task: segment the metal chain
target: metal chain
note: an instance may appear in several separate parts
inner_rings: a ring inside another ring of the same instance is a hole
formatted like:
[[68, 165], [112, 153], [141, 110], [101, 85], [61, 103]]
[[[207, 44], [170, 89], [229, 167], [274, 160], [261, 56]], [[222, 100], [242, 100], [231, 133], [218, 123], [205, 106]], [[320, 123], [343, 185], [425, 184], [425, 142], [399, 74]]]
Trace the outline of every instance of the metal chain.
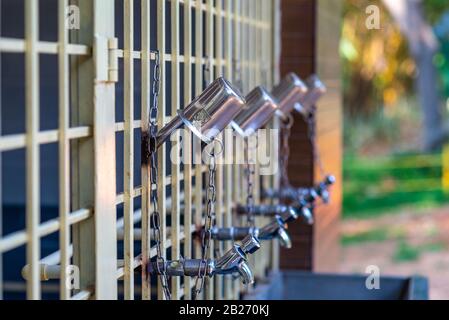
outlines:
[[[245, 171], [247, 183], [247, 197], [246, 201], [247, 213], [247, 223], [248, 227], [255, 227], [255, 223], [254, 206], [255, 203], [254, 198], [254, 194], [253, 190], [254, 188], [254, 184], [255, 166], [253, 160], [251, 156], [253, 150], [250, 150], [249, 145], [249, 141], [250, 137], [245, 137], [245, 152], [247, 155], [246, 169]], [[256, 138], [257, 140], [257, 135]]]
[[209, 154], [210, 158], [209, 167], [209, 176], [207, 189], [206, 194], [206, 202], [207, 200], [206, 209], [205, 226], [204, 231], [202, 234], [202, 250], [201, 263], [198, 269], [198, 274], [195, 280], [193, 299], [195, 300], [201, 292], [204, 286], [207, 269], [207, 259], [208, 261], [212, 235], [211, 233], [215, 218], [216, 189], [215, 183], [216, 167], [216, 157], [214, 147], [212, 141], [212, 148]]
[[156, 243], [156, 250], [157, 254], [156, 259], [156, 265], [159, 276], [160, 274], [160, 279], [165, 298], [166, 300], [171, 300], [171, 295], [168, 282], [168, 277], [166, 273], [166, 263], [164, 256], [162, 255], [161, 240], [161, 219], [158, 207], [158, 180], [157, 157], [157, 148], [156, 144], [157, 132], [158, 100], [160, 89], [160, 54], [157, 49], [155, 52], [155, 63], [153, 71], [153, 83], [152, 87], [153, 103], [150, 109], [149, 131], [150, 143], [150, 160], [151, 164], [150, 183], [151, 202], [153, 207], [153, 211], [151, 216], [153, 227], [153, 236]]
[[320, 153], [317, 146], [316, 141], [316, 130], [315, 115], [316, 107], [312, 107], [312, 109], [309, 113], [306, 119], [306, 121], [308, 125], [308, 136], [309, 140], [312, 145], [313, 150], [312, 150], [314, 158], [318, 166], [320, 175], [319, 179], [320, 179], [325, 176], [325, 172], [323, 164], [321, 160]]
[[291, 128], [293, 124], [293, 119], [291, 115], [288, 115], [288, 122], [281, 121], [281, 153], [280, 157], [281, 175], [281, 179], [280, 183], [282, 188], [289, 188], [290, 184], [288, 176], [288, 163], [290, 151], [289, 144], [289, 140], [291, 132]]
[[212, 81], [211, 77], [210, 60], [209, 56], [206, 56], [205, 59], [205, 63], [203, 71], [203, 83], [204, 87], [207, 87]]

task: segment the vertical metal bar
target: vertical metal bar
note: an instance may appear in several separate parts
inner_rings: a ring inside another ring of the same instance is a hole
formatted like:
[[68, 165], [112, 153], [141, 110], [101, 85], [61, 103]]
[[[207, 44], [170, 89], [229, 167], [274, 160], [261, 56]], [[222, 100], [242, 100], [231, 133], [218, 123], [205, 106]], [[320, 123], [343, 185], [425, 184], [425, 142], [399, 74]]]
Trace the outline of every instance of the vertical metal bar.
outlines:
[[[3, 213], [2, 190], [2, 154], [0, 151], [0, 239], [2, 238], [3, 230]], [[0, 300], [3, 300], [3, 252], [0, 252]], [[1, 77], [2, 71], [2, 60], [0, 57], [0, 118], [2, 114], [2, 81]], [[1, 0], [0, 1], [0, 35], [2, 30], [1, 28], [2, 22], [2, 7]], [[2, 133], [2, 121], [0, 121], [0, 137]]]
[[[0, 239], [2, 238], [3, 230], [3, 213], [2, 190], [2, 154], [0, 151]], [[0, 300], [3, 300], [3, 252], [0, 252]], [[2, 81], [1, 77], [2, 71], [2, 60], [0, 57], [0, 117], [2, 114]], [[1, 0], [0, 1], [0, 33], [1, 35], [2, 15], [2, 7]], [[2, 133], [2, 121], [0, 121], [0, 137]]]
[[[240, 0], [233, 0], [233, 13], [232, 11], [233, 17], [233, 31], [234, 37], [232, 38], [233, 46], [232, 46], [234, 62], [234, 68], [238, 63], [242, 63], [239, 61], [240, 57], [240, 39], [241, 35], [239, 21], [238, 17], [240, 5]], [[237, 70], [233, 69], [233, 79], [237, 81], [237, 74], [235, 74]]]
[[124, 241], [124, 299], [130, 300], [134, 299], [134, 249], [133, 224], [134, 202], [133, 196], [134, 182], [134, 130], [133, 126], [134, 106], [134, 69], [133, 52], [134, 42], [133, 44], [134, 33], [133, 0], [125, 0], [123, 13], [124, 23]]
[[[84, 208], [93, 208], [95, 203], [95, 194], [94, 179], [95, 171], [94, 164], [95, 158], [94, 151], [94, 138], [75, 140], [71, 142], [71, 202], [74, 210]], [[71, 121], [74, 126], [94, 126], [94, 105], [94, 85], [93, 80], [87, 81], [85, 80], [95, 78], [94, 59], [84, 59], [75, 56], [71, 60], [71, 94]], [[80, 269], [80, 290], [90, 290], [95, 287], [95, 267], [96, 263], [95, 244], [95, 216], [73, 226], [73, 263]], [[80, 13], [84, 22], [80, 24], [80, 30], [70, 32], [71, 42], [90, 46], [94, 46], [93, 32], [94, 18], [94, 1], [79, 2]]]
[[[256, 29], [253, 23], [256, 19], [255, 17], [256, 9], [255, 5], [254, 0], [247, 0], [247, 17], [248, 21], [247, 25], [248, 35], [247, 34], [249, 48], [252, 48], [252, 50], [248, 50], [247, 54], [248, 76], [248, 92], [254, 88], [256, 84], [255, 72], [256, 70], [255, 66], [257, 57], [261, 52], [257, 50], [256, 37]], [[263, 270], [264, 256], [264, 250], [265, 246], [262, 246], [260, 250], [255, 254], [250, 256], [250, 262], [254, 270], [255, 276], [260, 278], [260, 270]], [[258, 185], [258, 168], [257, 163], [254, 166], [254, 175], [253, 180], [254, 186], [252, 189], [252, 194], [255, 204], [257, 205], [258, 200], [256, 197], [256, 192]], [[248, 150], [248, 152], [253, 154], [247, 159], [256, 159], [257, 153], [252, 150]], [[255, 220], [256, 224], [260, 221], [256, 218]], [[259, 263], [256, 263], [256, 258], [257, 258]], [[247, 188], [247, 182], [244, 187]]]
[[[270, 17], [272, 28], [272, 35], [270, 38], [270, 47], [272, 48], [271, 57], [272, 60], [271, 65], [272, 65], [271, 72], [271, 85], [279, 82], [280, 78], [280, 45], [281, 33], [280, 0], [270, 0], [270, 8], [269, 12], [272, 12], [272, 16]], [[271, 269], [276, 272], [279, 268], [279, 245], [277, 241], [273, 242], [273, 246], [271, 262], [272, 262]], [[278, 189], [280, 185], [280, 179], [278, 174], [273, 176], [273, 183], [272, 187], [275, 189]], [[276, 117], [273, 123], [273, 128], [278, 130], [279, 126], [279, 121]], [[275, 139], [275, 145], [273, 146], [274, 150], [279, 150], [279, 139]], [[272, 152], [273, 156], [272, 161], [278, 161], [278, 155], [276, 152]]]
[[216, 11], [215, 20], [215, 59], [216, 63], [215, 68], [215, 79], [219, 76], [223, 75], [223, 32], [222, 17], [222, 13], [223, 7], [222, 0], [216, 0], [215, 13]]
[[[207, 0], [206, 3], [206, 55], [208, 58], [206, 61], [208, 64], [207, 68], [209, 69], [209, 79], [206, 79], [207, 83], [211, 83], [213, 76], [214, 69], [212, 64], [213, 58], [213, 40], [214, 42], [213, 35], [213, 0]], [[205, 294], [205, 300], [213, 300], [214, 289], [213, 281], [209, 278], [206, 279]], [[213, 245], [211, 245], [209, 249], [209, 256], [213, 258]]]
[[[222, 75], [223, 66], [222, 43], [222, 0], [216, 0], [215, 13], [216, 11], [215, 20], [215, 70], [214, 79]], [[219, 162], [217, 167], [216, 178], [217, 191], [216, 196], [216, 223], [218, 227], [223, 227], [223, 158], [223, 153], [218, 158]], [[215, 299], [223, 299], [223, 276], [215, 277]], [[223, 248], [222, 242], [216, 241], [214, 244], [216, 251], [221, 252]], [[222, 133], [218, 138], [223, 141], [224, 136]]]
[[[142, 126], [141, 128], [142, 136], [148, 132], [149, 128], [151, 103], [150, 98], [151, 86], [150, 81], [151, 77], [150, 62], [150, 0], [141, 0], [141, 38], [142, 48], [141, 71], [141, 76], [142, 80], [141, 85], [141, 114]], [[148, 162], [142, 163], [141, 171], [142, 181], [142, 223], [142, 236], [141, 240], [142, 262], [142, 300], [149, 300], [151, 297], [151, 291], [150, 276], [147, 272], [146, 264], [150, 258], [150, 248], [151, 250], [150, 235], [151, 230], [150, 223], [150, 212], [151, 208], [150, 199], [150, 168]]]
[[67, 285], [67, 273], [70, 262], [70, 256], [68, 252], [68, 248], [70, 244], [70, 227], [67, 220], [68, 215], [70, 211], [70, 184], [69, 141], [67, 137], [67, 132], [70, 125], [69, 122], [69, 74], [67, 49], [68, 39], [68, 32], [66, 26], [66, 15], [65, 11], [68, 4], [68, 0], [60, 0], [58, 8], [58, 26], [59, 50], [58, 55], [59, 71], [58, 75], [59, 81], [58, 87], [59, 93], [59, 219], [60, 225], [59, 236], [60, 258], [60, 299], [64, 300], [70, 298], [70, 291]]
[[246, 36], [246, 31], [244, 19], [245, 17], [244, 15], [246, 11], [245, 12], [246, 1], [241, 1], [239, 4], [239, 8], [238, 13], [240, 17], [239, 21], [240, 37], [239, 42], [240, 52], [241, 69], [242, 93], [245, 94], [246, 92], [247, 81], [246, 76], [246, 59], [245, 61], [246, 55], [246, 42], [245, 44]]
[[[115, 202], [116, 194], [116, 177], [112, 173], [116, 171], [115, 147], [115, 111], [110, 107], [115, 105], [115, 83], [95, 81], [93, 94], [91, 98], [94, 103], [93, 109], [94, 133], [94, 190], [95, 196], [94, 200], [95, 238], [94, 247], [86, 250], [95, 250], [95, 298], [100, 299], [117, 299], [117, 281], [116, 277], [117, 263], [117, 251], [116, 208]], [[114, 3], [108, 0], [95, 0], [93, 9], [94, 17], [94, 35], [110, 39], [114, 37]], [[95, 61], [94, 65], [98, 68], [101, 64]], [[96, 76], [100, 71], [96, 69]], [[81, 80], [86, 81], [87, 77]]]
[[[233, 145], [233, 140], [232, 131], [228, 131], [225, 137], [225, 150], [226, 154], [224, 170], [224, 184], [225, 188], [224, 197], [224, 208], [223, 227], [230, 227], [232, 223], [232, 189], [233, 184], [232, 175], [232, 170], [233, 166], [229, 162], [232, 161]], [[231, 80], [232, 74], [232, 36], [231, 13], [231, 1], [225, 1], [225, 21], [224, 28], [225, 26], [224, 35], [225, 39], [224, 44], [224, 57], [226, 65], [225, 70], [225, 77]], [[224, 281], [224, 299], [232, 299], [232, 278], [228, 276], [225, 276]], [[228, 240], [224, 245], [224, 250], [228, 250], [230, 247], [230, 243]]]
[[92, 58], [79, 57], [72, 60], [71, 72], [72, 97], [71, 118], [74, 125], [83, 125], [93, 127], [93, 137], [74, 141], [71, 154], [73, 166], [72, 173], [72, 202], [74, 209], [85, 208], [92, 208], [95, 213], [92, 217], [75, 225], [73, 229], [73, 261], [80, 271], [80, 290], [94, 291], [95, 299], [117, 299], [117, 281], [116, 277], [117, 265], [116, 208], [115, 204], [116, 194], [116, 186], [115, 167], [115, 111], [110, 107], [115, 105], [115, 85], [96, 77], [102, 70], [96, 69], [103, 65], [95, 59], [105, 59], [106, 53], [100, 54], [99, 42], [114, 37], [114, 3], [108, 0], [94, 0], [78, 2], [83, 23], [79, 24], [81, 29], [71, 33], [75, 43], [87, 45], [94, 48], [94, 54]]
[[[172, 138], [172, 153], [171, 151], [172, 163], [171, 171], [172, 179], [172, 189], [171, 196], [172, 200], [171, 215], [171, 225], [172, 259], [179, 259], [181, 254], [180, 241], [180, 167], [179, 163], [180, 143], [180, 137], [179, 130], [176, 130]], [[171, 113], [172, 117], [176, 116], [177, 112], [176, 111], [179, 106], [180, 98], [180, 86], [179, 63], [179, 14], [180, 10], [178, 1], [171, 1], [171, 87], [171, 100], [172, 104]], [[172, 295], [177, 298], [179, 297], [180, 285], [180, 277], [174, 277], [172, 280]]]
[[32, 0], [25, 1], [25, 39], [26, 43], [25, 54], [26, 76], [26, 168], [26, 196], [27, 200], [26, 211], [26, 227], [28, 239], [26, 251], [27, 251], [27, 263], [30, 267], [27, 282], [27, 299], [40, 299], [41, 295], [40, 288], [39, 266], [40, 250], [40, 241], [38, 233], [38, 229], [40, 217], [40, 201], [39, 197], [40, 193], [39, 170], [40, 165], [39, 158], [39, 144], [37, 140], [37, 136], [39, 129], [39, 55], [37, 50], [38, 34], [38, 1]]
[[[160, 81], [161, 89], [159, 97], [159, 107], [158, 118], [157, 120], [159, 128], [162, 128], [165, 123], [166, 103], [165, 99], [166, 97], [165, 88], [166, 84], [165, 67], [165, 55], [166, 51], [165, 44], [165, 36], [166, 32], [165, 27], [165, 0], [158, 0], [157, 5], [157, 38], [158, 48], [160, 51], [160, 70], [161, 76]], [[166, 258], [166, 238], [167, 234], [166, 221], [166, 187], [165, 183], [166, 167], [166, 147], [164, 143], [158, 150], [158, 199], [159, 203], [158, 204], [161, 221], [161, 239], [162, 255]], [[158, 283], [158, 299], [165, 299], [159, 278]]]
[[[235, 77], [239, 77], [238, 81], [243, 81], [243, 72], [242, 49], [242, 26], [240, 17], [241, 13], [242, 3], [240, 0], [234, 0], [233, 17], [234, 15], [234, 28], [233, 49], [234, 50], [233, 55], [236, 62], [239, 68], [239, 74]], [[241, 175], [240, 166], [237, 161], [239, 152], [236, 152], [234, 156], [234, 164], [232, 165], [233, 175], [233, 187], [232, 202], [237, 203], [241, 201]], [[238, 297], [240, 289], [240, 285], [236, 280], [232, 281], [233, 286], [233, 290], [232, 294], [234, 300]], [[241, 88], [243, 90], [243, 83]], [[235, 139], [236, 142], [239, 139]]]
[[[185, 205], [184, 210], [184, 231], [185, 235], [184, 246], [184, 250], [185, 256], [192, 257], [192, 173], [192, 155], [191, 134], [190, 130], [184, 130], [183, 142], [184, 152], [184, 201]], [[192, 89], [191, 85], [192, 73], [192, 30], [191, 25], [192, 21], [191, 0], [185, 0], [184, 7], [184, 89], [184, 105], [188, 105], [192, 99]], [[184, 299], [187, 300], [191, 299], [191, 293], [192, 279], [189, 277], [184, 277]]]
[[208, 84], [212, 82], [214, 70], [213, 66], [214, 46], [213, 22], [213, 0], [206, 0], [206, 44], [205, 42], [206, 48], [206, 55], [208, 58], [206, 61], [209, 72], [209, 79], [205, 79]]
[[[196, 0], [195, 3], [195, 65], [195, 92], [197, 97], [202, 92], [203, 82], [203, 71], [202, 73], [203, 66], [202, 62], [203, 54], [203, 27], [202, 23], [203, 21], [201, 4], [202, 0]], [[194, 220], [196, 225], [198, 226], [202, 224], [202, 218], [203, 214], [202, 209], [202, 196], [203, 192], [202, 185], [202, 164], [200, 143], [198, 138], [194, 137], [194, 150], [195, 172], [195, 214]], [[199, 242], [195, 242], [195, 257], [199, 259], [201, 252], [201, 247]]]
[[[267, 35], [270, 36], [266, 27], [268, 22], [266, 18], [267, 12], [267, 0], [263, 0], [263, 4], [260, 8], [258, 15], [258, 20], [261, 24], [258, 29], [258, 33], [257, 33], [259, 49], [262, 53], [257, 64], [259, 66], [257, 74], [259, 78], [259, 82], [263, 84], [267, 88], [267, 82], [266, 80], [269, 70], [267, 66], [267, 62], [269, 61], [267, 57], [270, 48], [267, 44]], [[264, 259], [265, 257], [264, 266], [265, 268], [269, 267], [271, 263], [271, 249], [273, 245], [272, 243], [264, 248]], [[269, 182], [268, 175], [260, 176], [259, 182], [264, 190], [270, 187]], [[257, 197], [260, 202], [260, 193], [261, 187], [256, 188], [258, 193]], [[264, 217], [262, 220], [264, 225], [269, 220]], [[261, 170], [259, 164], [259, 173]], [[269, 129], [269, 126], [265, 127]], [[270, 148], [269, 144], [267, 147]]]
[[[111, 106], [115, 105], [115, 84], [96, 82], [94, 90], [94, 139], [95, 161], [95, 206], [96, 264], [96, 287], [95, 294], [97, 299], [117, 299], [117, 281], [115, 275], [117, 267], [117, 248], [116, 219], [115, 215], [116, 209], [115, 201], [116, 193], [116, 184], [115, 175], [110, 173], [115, 171], [115, 113]], [[94, 14], [95, 14], [94, 34], [110, 38], [114, 37], [114, 3], [106, 0], [95, 0]]]
[[[248, 1], [241, 1], [240, 4], [239, 13], [241, 18], [240, 21], [240, 45], [241, 47], [240, 51], [242, 81], [243, 94], [246, 95], [248, 92], [249, 85], [248, 66], [248, 40], [247, 17], [247, 11]], [[240, 190], [237, 201], [240, 203], [245, 203], [246, 199], [246, 189], [247, 191], [244, 167], [245, 166], [239, 165], [237, 166], [238, 174], [238, 183]], [[239, 292], [243, 292], [248, 288], [239, 281], [238, 280], [236, 288], [236, 296], [238, 296]], [[238, 139], [240, 144], [243, 139]], [[242, 145], [240, 150], [244, 150]], [[239, 159], [237, 163], [241, 163]]]

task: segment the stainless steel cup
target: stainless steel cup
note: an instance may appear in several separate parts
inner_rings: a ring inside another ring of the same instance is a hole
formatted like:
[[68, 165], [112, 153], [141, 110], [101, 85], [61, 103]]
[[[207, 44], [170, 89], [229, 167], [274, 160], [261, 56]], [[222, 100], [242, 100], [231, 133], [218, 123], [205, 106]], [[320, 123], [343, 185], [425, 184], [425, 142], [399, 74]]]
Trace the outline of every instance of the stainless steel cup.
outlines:
[[237, 115], [231, 123], [236, 132], [242, 136], [247, 137], [253, 134], [267, 123], [278, 109], [278, 107], [274, 99], [264, 87], [259, 86], [254, 89], [245, 97], [246, 101], [245, 107]]
[[182, 110], [178, 110], [177, 115], [165, 126], [159, 131], [157, 139], [157, 147], [163, 144], [175, 130], [179, 128], [184, 124], [197, 136], [206, 143], [212, 142], [215, 137], [224, 130], [237, 114], [241, 111], [245, 104], [245, 100], [233, 85], [221, 76], [215, 80], [197, 97], [186, 107]]
[[319, 79], [317, 75], [312, 75], [306, 80], [306, 84], [308, 88], [308, 91], [301, 101], [301, 103], [304, 109], [308, 112], [326, 92], [327, 91], [326, 87], [323, 82]]
[[272, 91], [272, 95], [276, 100], [279, 109], [275, 112], [284, 119], [292, 110], [296, 109], [300, 112], [301, 107], [301, 102], [308, 90], [307, 86], [304, 83], [295, 73], [289, 73]]

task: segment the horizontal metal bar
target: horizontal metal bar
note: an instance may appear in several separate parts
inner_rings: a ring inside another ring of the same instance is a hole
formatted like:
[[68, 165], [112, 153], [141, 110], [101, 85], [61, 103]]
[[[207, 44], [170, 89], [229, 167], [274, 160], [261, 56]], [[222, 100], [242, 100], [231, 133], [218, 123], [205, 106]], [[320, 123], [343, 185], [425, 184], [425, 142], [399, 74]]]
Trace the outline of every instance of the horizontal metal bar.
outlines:
[[[1, 37], [0, 40], [0, 52], [20, 53], [24, 53], [26, 49], [26, 43], [24, 39], [9, 38]], [[45, 54], [58, 54], [59, 43], [54, 42], [41, 41], [37, 43], [37, 52]], [[77, 44], [68, 44], [66, 50], [67, 54], [72, 55], [81, 55], [79, 56], [87, 55], [91, 55], [92, 50], [89, 46]]]
[[[116, 197], [116, 205], [122, 204], [124, 201], [124, 195], [123, 193], [119, 193]], [[141, 196], [142, 188], [141, 186], [134, 188], [134, 192], [133, 196], [135, 197], [137, 197]], [[167, 186], [171, 185], [172, 181], [172, 179], [171, 175], [169, 175], [165, 177], [164, 181], [164, 185]], [[183, 181], [184, 179], [184, 172], [181, 172], [180, 176], [179, 174], [179, 181]], [[202, 168], [202, 172], [206, 172], [208, 168], [204, 167]], [[192, 178], [195, 174], [193, 171], [191, 174]], [[183, 195], [180, 196], [183, 197]]]
[[[40, 260], [39, 262], [43, 264], [47, 264], [52, 265], [60, 263], [60, 250], [58, 250], [48, 255]], [[73, 252], [73, 246], [71, 245], [70, 244], [67, 250], [67, 254], [70, 258], [72, 256]]]
[[[133, 230], [134, 240], [136, 241], [140, 241], [142, 236], [142, 229], [140, 228], [136, 228]], [[119, 240], [123, 240], [124, 238], [124, 231], [123, 227], [117, 229], [117, 239]], [[171, 231], [171, 227], [167, 227], [167, 237], [171, 237], [172, 232]], [[193, 229], [194, 231], [196, 227], [193, 223], [191, 226], [192, 231]], [[181, 232], [184, 232], [184, 226], [181, 226]], [[152, 231], [150, 232], [153, 232], [153, 228], [151, 228]]]
[[[224, 59], [218, 59], [214, 58], [209, 60], [203, 57], [202, 57], [200, 62], [203, 64], [223, 65], [224, 67], [226, 64], [226, 60]], [[142, 58], [142, 52], [140, 51], [133, 51], [132, 54], [132, 58], [137, 60]], [[172, 55], [167, 53], [163, 55], [163, 57], [166, 62], [169, 62], [173, 60]], [[122, 58], [124, 57], [124, 53], [123, 49], [117, 49], [117, 56], [118, 58]], [[177, 57], [179, 62], [185, 62], [185, 57], [184, 55], [180, 55]], [[191, 55], [190, 59], [192, 63], [196, 63], [197, 61], [196, 57]], [[150, 60], [155, 60], [155, 55], [154, 53], [150, 53]]]
[[[13, 134], [11, 135], [0, 136], [0, 152], [24, 148], [26, 144], [26, 134]], [[39, 144], [45, 144], [57, 142], [59, 139], [59, 129], [52, 130], [42, 131], [38, 133], [38, 137], [37, 139]], [[86, 126], [84, 127], [77, 127], [68, 129], [67, 135], [68, 139], [78, 139], [90, 137], [92, 133], [91, 127]]]
[[[116, 197], [116, 205], [118, 205], [124, 202], [124, 193], [119, 193]], [[141, 196], [142, 189], [141, 185], [133, 190], [133, 197], [137, 197]]]
[[70, 300], [88, 300], [92, 295], [91, 291], [83, 290], [79, 292], [71, 297]]
[[[134, 262], [133, 267], [135, 269], [140, 266], [141, 266], [142, 262], [141, 259], [141, 255], [138, 255], [138, 256], [134, 258]], [[124, 273], [124, 268], [120, 266], [117, 270], [117, 279], [119, 279], [123, 277]], [[156, 256], [157, 255], [157, 251], [156, 246], [153, 246], [150, 251], [150, 258], [152, 258]], [[172, 246], [172, 242], [170, 238], [167, 238], [165, 242], [165, 249], [167, 249], [171, 247]], [[185, 239], [185, 234], [183, 230], [182, 230], [179, 235], [179, 240], [182, 241]]]
[[[28, 236], [25, 230], [21, 230], [10, 234], [3, 237], [0, 241], [0, 253], [8, 251], [18, 247], [25, 244], [28, 240]], [[45, 222], [40, 225], [38, 231], [39, 237], [44, 237], [59, 230], [59, 218], [55, 218]], [[68, 219], [69, 226], [80, 222], [86, 219], [92, 215], [92, 211], [88, 209], [80, 209], [82, 210], [75, 211], [69, 214]]]
[[[249, 24], [255, 27], [263, 29], [271, 29], [271, 24], [265, 21], [256, 19], [253, 19], [247, 16], [238, 15], [232, 14], [234, 13], [229, 13], [228, 17], [232, 20], [233, 20], [237, 17], [237, 21], [243, 24]], [[211, 11], [212, 15], [215, 15], [219, 14], [223, 17], [226, 17], [226, 10], [224, 9], [217, 10], [217, 8], [212, 6]], [[207, 11], [207, 4], [205, 3], [200, 2], [201, 10], [203, 11]], [[193, 1], [189, 3], [192, 8], [197, 8], [198, 6], [198, 1]], [[178, 0], [180, 4], [185, 4], [185, 0]]]
[[[5, 281], [3, 284], [3, 291], [6, 292], [22, 292], [20, 293], [26, 292], [26, 283], [22, 281]], [[42, 293], [54, 293], [59, 291], [59, 285], [56, 283], [43, 283], [41, 286]]]
[[[115, 131], [117, 132], [124, 131], [124, 122], [117, 122], [115, 125]], [[141, 120], [134, 120], [133, 123], [133, 127], [134, 129], [141, 128]]]

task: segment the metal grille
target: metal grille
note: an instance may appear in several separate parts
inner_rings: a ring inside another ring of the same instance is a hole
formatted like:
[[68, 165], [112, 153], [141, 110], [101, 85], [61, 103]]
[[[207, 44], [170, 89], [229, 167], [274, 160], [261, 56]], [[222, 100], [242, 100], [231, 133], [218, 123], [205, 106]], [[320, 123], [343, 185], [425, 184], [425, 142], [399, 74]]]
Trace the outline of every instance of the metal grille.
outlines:
[[[0, 135], [0, 154], [19, 149], [26, 149], [26, 195], [26, 229], [0, 234], [0, 255], [20, 247], [26, 246], [26, 297], [39, 300], [42, 296], [42, 264], [57, 268], [60, 299], [119, 298], [163, 299], [162, 287], [156, 278], [148, 275], [142, 263], [157, 254], [151, 239], [149, 183], [149, 167], [140, 165], [140, 136], [147, 129], [151, 102], [152, 68], [155, 56], [152, 50], [157, 49], [161, 51], [161, 92], [159, 98], [160, 113], [157, 120], [160, 128], [175, 114], [178, 108], [186, 105], [214, 79], [221, 75], [236, 83], [241, 83], [244, 94], [257, 85], [262, 84], [270, 88], [278, 76], [276, 43], [279, 15], [278, 0], [170, 0], [123, 0], [119, 1], [101, 0], [57, 1], [57, 12], [48, 12], [58, 16], [58, 40], [54, 42], [40, 40], [38, 30], [43, 21], [38, 21], [39, 1], [24, 0], [25, 39], [0, 37], [0, 53], [24, 54], [26, 106], [26, 129], [24, 133]], [[185, 257], [200, 257], [199, 242], [193, 238], [196, 227], [204, 223], [203, 195], [206, 166], [197, 164], [173, 164], [168, 161], [169, 149], [178, 150], [183, 139], [183, 156], [202, 157], [198, 148], [193, 148], [188, 137], [177, 133], [169, 148], [164, 145], [159, 151], [158, 167], [162, 246], [165, 254], [174, 259]], [[244, 203], [246, 199], [242, 165], [221, 165], [217, 166], [217, 226], [228, 226], [241, 222], [231, 213], [236, 202]], [[40, 99], [39, 56], [45, 54], [58, 56], [58, 127], [53, 130], [40, 131], [39, 122]], [[40, 145], [56, 143], [58, 147], [58, 216], [42, 223], [40, 193], [45, 192], [45, 184], [41, 189], [40, 162]], [[202, 299], [236, 299], [244, 288], [230, 276], [216, 276], [207, 282]], [[267, 269], [276, 269], [278, 264], [277, 244], [266, 243], [251, 262], [257, 276], [263, 278]], [[170, 280], [173, 299], [190, 299], [194, 280], [187, 277], [175, 277]], [[41, 256], [40, 244], [42, 238], [56, 232], [59, 237], [59, 250], [47, 256]], [[69, 4], [78, 5], [80, 12], [80, 30], [66, 29], [66, 9]], [[71, 275], [65, 270], [72, 264], [80, 268], [80, 288], [72, 290], [65, 285]], [[276, 175], [256, 179], [254, 199], [259, 202], [259, 181], [267, 187], [276, 187], [278, 180]], [[215, 244], [217, 250], [226, 250], [231, 243]], [[118, 84], [114, 62], [115, 55], [118, 59]], [[231, 142], [232, 136], [222, 137], [225, 144]], [[103, 76], [106, 62], [107, 76]], [[0, 287], [0, 295], [7, 289]], [[3, 112], [12, 106], [3, 106]], [[260, 170], [256, 166], [256, 178]]]

